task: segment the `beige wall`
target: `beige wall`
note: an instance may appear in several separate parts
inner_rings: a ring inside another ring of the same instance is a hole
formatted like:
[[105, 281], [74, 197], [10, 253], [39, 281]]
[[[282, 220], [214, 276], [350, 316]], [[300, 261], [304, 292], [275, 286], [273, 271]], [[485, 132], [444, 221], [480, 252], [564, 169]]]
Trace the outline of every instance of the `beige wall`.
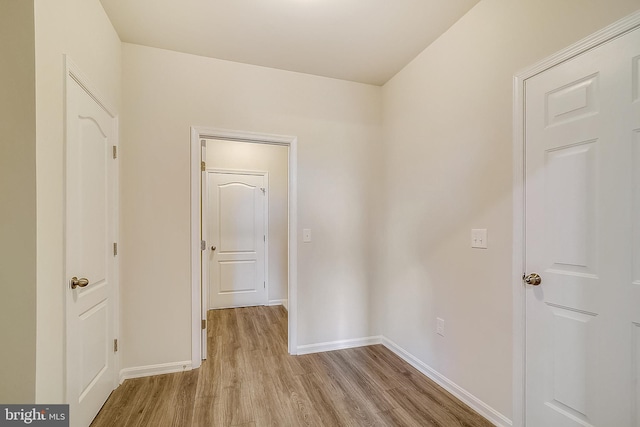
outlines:
[[[19, 329], [3, 330], [2, 340], [15, 341], [23, 353], [1, 353], [3, 385], [19, 377], [23, 382], [10, 395], [23, 401], [62, 402], [64, 369], [63, 184], [63, 53], [67, 53], [93, 81], [109, 103], [121, 108], [121, 228], [122, 368], [190, 360], [189, 193], [189, 127], [195, 125], [298, 136], [298, 227], [313, 229], [313, 243], [299, 243], [299, 345], [383, 334], [509, 418], [511, 414], [511, 286], [511, 226], [511, 79], [514, 73], [640, 7], [637, 0], [526, 0], [483, 0], [383, 88], [193, 56], [121, 43], [97, 0], [35, 0], [35, 76], [31, 54], [34, 44], [30, 2], [1, 0], [2, 31], [12, 35], [0, 39], [3, 54], [14, 52], [14, 64], [3, 61], [0, 71], [6, 94], [0, 97], [2, 117], [17, 117], [0, 123], [2, 207], [0, 260], [16, 260], [0, 271], [4, 297], [0, 299], [2, 324], [23, 320]], [[489, 229], [489, 250], [470, 249], [470, 228]], [[7, 285], [34, 272], [33, 287], [12, 288]], [[446, 320], [446, 338], [435, 336], [435, 317]], [[21, 206], [19, 210], [8, 210], [4, 197]], [[6, 8], [17, 8], [22, 17], [14, 20]], [[35, 137], [33, 133], [33, 85], [35, 77]], [[19, 137], [22, 144], [7, 145]]]
[[38, 254], [37, 277], [37, 330], [36, 401], [46, 403], [62, 402], [64, 398], [63, 382], [64, 376], [64, 291], [66, 284], [63, 268], [64, 257], [63, 246], [63, 208], [64, 204], [63, 181], [64, 103], [64, 65], [63, 54], [68, 54], [100, 92], [105, 100], [118, 110], [120, 93], [120, 63], [121, 43], [98, 0], [35, 0], [36, 62], [37, 156], [37, 246]]
[[[538, 61], [637, 9], [640, 5], [637, 0], [527, 0], [483, 0], [447, 32], [383, 87], [384, 125], [384, 210], [376, 265], [384, 267], [377, 270], [372, 311], [375, 329], [507, 417], [512, 417], [512, 287], [521, 285], [511, 282], [512, 206], [512, 77], [517, 71]], [[470, 249], [471, 228], [488, 228], [489, 249], [485, 250]], [[445, 338], [436, 335], [436, 317], [445, 318]]]
[[206, 156], [207, 168], [230, 170], [255, 171], [268, 172], [269, 181], [268, 196], [268, 234], [269, 238], [268, 247], [268, 300], [277, 302], [288, 299], [287, 277], [288, 271], [288, 148], [284, 146], [217, 140], [208, 140]]
[[123, 368], [190, 360], [190, 271], [189, 128], [194, 125], [298, 136], [298, 226], [313, 229], [314, 242], [299, 245], [298, 271], [299, 295], [299, 345], [369, 336], [369, 304], [367, 298], [372, 266], [366, 250], [370, 230], [369, 205], [377, 189], [371, 185], [378, 158], [381, 124], [381, 91], [379, 87], [223, 61], [124, 43], [123, 48], [123, 91], [121, 180], [122, 235], [121, 282], [123, 306]]
[[36, 298], [36, 161], [35, 54], [33, 2], [19, 0], [0, 0], [0, 108], [0, 403], [27, 403], [35, 401]]

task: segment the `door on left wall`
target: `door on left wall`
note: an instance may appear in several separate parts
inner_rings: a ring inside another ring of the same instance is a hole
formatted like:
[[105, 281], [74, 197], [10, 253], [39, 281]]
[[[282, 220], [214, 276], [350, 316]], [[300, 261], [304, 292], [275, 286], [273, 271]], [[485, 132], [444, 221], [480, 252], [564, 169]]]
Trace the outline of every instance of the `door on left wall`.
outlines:
[[65, 224], [66, 230], [66, 358], [67, 370], [66, 379], [67, 401], [70, 405], [70, 423], [72, 427], [85, 427], [89, 425], [117, 384], [115, 360], [115, 296], [117, 280], [116, 273], [117, 188], [116, 173], [117, 119], [99, 100], [97, 96], [87, 89], [88, 84], [70, 64], [66, 79], [66, 164], [65, 168], [66, 202]]

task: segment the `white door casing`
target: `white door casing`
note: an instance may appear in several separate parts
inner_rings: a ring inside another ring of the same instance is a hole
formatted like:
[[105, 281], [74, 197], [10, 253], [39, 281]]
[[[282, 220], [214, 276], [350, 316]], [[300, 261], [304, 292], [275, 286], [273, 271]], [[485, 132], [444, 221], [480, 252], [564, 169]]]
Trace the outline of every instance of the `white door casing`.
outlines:
[[542, 277], [542, 284], [525, 288], [525, 423], [529, 426], [640, 426], [640, 258], [640, 40], [640, 30], [636, 30], [529, 78], [524, 82], [525, 116], [525, 256], [524, 267], [527, 273], [538, 272]]
[[266, 174], [206, 171], [206, 181], [203, 198], [203, 221], [206, 225], [206, 262], [209, 285], [209, 308], [213, 309], [267, 304], [266, 268], [266, 243], [267, 197], [268, 179]]
[[[114, 249], [117, 233], [117, 162], [114, 158], [114, 148], [117, 144], [117, 119], [77, 69], [67, 57], [66, 98], [65, 184], [66, 188], [65, 241], [66, 353], [66, 397], [69, 404], [71, 425], [77, 427], [88, 426], [117, 384], [117, 373], [114, 345], [116, 334], [117, 267]], [[77, 288], [72, 289], [72, 280], [75, 276]]]
[[200, 366], [206, 346], [206, 330], [201, 328], [208, 301], [203, 294], [206, 288], [206, 283], [203, 279], [203, 252], [201, 248], [202, 236], [202, 175], [201, 166], [206, 157], [202, 154], [208, 138], [243, 141], [249, 143], [282, 145], [288, 147], [288, 278], [288, 350], [290, 354], [297, 354], [297, 243], [297, 138], [292, 136], [258, 133], [225, 129], [204, 127], [191, 127], [190, 191], [191, 241], [191, 298], [192, 304], [191, 317], [192, 367], [196, 368]]

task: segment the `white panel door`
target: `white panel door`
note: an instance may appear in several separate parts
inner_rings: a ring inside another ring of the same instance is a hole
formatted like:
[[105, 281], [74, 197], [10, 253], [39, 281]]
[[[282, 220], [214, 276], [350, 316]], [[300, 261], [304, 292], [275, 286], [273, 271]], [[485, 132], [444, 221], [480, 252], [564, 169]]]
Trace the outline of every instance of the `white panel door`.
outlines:
[[115, 161], [112, 154], [112, 146], [116, 144], [116, 119], [106, 112], [72, 77], [67, 76], [66, 194], [66, 234], [67, 390], [71, 425], [75, 427], [85, 427], [89, 425], [117, 383], [113, 342], [115, 337], [114, 294], [116, 283], [113, 248], [116, 225], [115, 196]]
[[209, 308], [220, 308], [265, 305], [267, 301], [265, 274], [265, 191], [264, 176], [248, 174], [207, 172], [207, 195], [206, 212], [208, 236], [207, 241], [207, 248], [209, 268]]
[[639, 87], [640, 30], [635, 30], [526, 81], [526, 273], [539, 273], [543, 281], [539, 286], [526, 285], [526, 421], [528, 427], [563, 427], [567, 426], [640, 427], [640, 246], [640, 114]]

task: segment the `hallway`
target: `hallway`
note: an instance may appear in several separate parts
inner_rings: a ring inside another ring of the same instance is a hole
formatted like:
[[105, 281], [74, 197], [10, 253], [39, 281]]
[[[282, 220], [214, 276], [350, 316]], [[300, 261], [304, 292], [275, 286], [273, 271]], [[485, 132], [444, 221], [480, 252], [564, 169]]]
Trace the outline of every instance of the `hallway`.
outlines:
[[166, 426], [184, 427], [193, 426], [338, 426], [364, 425], [391, 426], [450, 426], [483, 427], [491, 424], [381, 345], [299, 356], [287, 355], [287, 313], [283, 306], [209, 310], [208, 360], [198, 369], [187, 372], [128, 380], [115, 390], [92, 424], [93, 427]]

